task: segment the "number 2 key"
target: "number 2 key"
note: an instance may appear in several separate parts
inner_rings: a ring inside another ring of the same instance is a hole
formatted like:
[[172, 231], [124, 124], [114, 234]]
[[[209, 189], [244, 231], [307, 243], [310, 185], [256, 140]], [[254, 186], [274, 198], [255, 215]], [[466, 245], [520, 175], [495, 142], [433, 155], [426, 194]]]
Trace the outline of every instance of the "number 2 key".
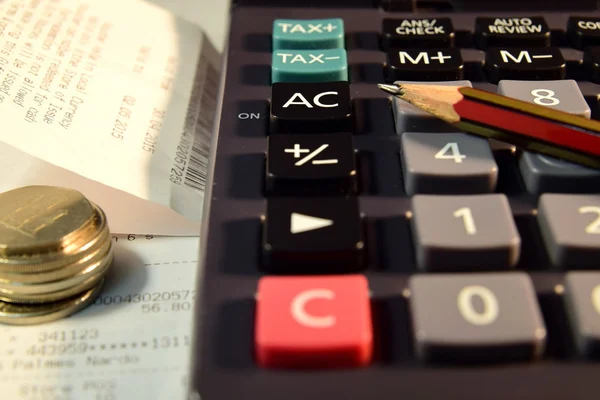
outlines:
[[544, 194], [540, 198], [538, 208], [538, 221], [540, 225], [543, 238], [553, 265], [560, 268], [590, 268], [598, 266], [598, 257], [600, 257], [600, 196], [592, 195]]

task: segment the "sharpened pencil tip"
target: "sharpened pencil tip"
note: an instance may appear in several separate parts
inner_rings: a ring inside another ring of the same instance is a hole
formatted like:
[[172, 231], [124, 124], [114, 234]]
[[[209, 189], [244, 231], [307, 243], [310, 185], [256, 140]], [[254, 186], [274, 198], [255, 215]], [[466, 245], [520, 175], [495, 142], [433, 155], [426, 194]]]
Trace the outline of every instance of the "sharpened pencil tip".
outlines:
[[393, 95], [398, 95], [402, 92], [401, 91], [399, 87], [395, 85], [385, 84], [378, 84], [378, 87], [382, 90]]

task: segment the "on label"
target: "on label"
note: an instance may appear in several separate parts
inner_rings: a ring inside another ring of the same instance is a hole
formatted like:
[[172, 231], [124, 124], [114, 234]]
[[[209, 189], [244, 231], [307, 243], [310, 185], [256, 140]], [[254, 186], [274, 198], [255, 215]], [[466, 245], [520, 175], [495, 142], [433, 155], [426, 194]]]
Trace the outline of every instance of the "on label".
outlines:
[[238, 114], [238, 119], [246, 120], [247, 119], [260, 119], [260, 113], [247, 113], [243, 112]]
[[[498, 318], [499, 312], [499, 307], [497, 299], [493, 292], [484, 286], [475, 285], [471, 285], [463, 288], [458, 294], [457, 303], [459, 311], [463, 318], [468, 322], [474, 325], [488, 325], [492, 323]], [[472, 301], [475, 296], [479, 297], [483, 303], [484, 307], [482, 312], [477, 312], [474, 307]]]
[[334, 326], [336, 322], [336, 318], [332, 315], [320, 316], [315, 316], [308, 313], [305, 308], [308, 302], [314, 299], [322, 299], [331, 300], [335, 298], [335, 293], [329, 289], [311, 289], [302, 292], [295, 296], [290, 305], [290, 311], [294, 320], [301, 325], [311, 328], [328, 328]]

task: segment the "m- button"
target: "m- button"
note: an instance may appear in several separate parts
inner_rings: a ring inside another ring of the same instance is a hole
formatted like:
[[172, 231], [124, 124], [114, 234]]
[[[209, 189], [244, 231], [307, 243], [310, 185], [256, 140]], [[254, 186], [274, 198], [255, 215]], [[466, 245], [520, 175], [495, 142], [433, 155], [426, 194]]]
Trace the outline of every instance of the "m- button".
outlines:
[[373, 331], [367, 279], [361, 275], [346, 275], [344, 276], [321, 276], [315, 277], [301, 276], [279, 277], [267, 277], [260, 279], [258, 286], [255, 326], [255, 352], [258, 365], [267, 368], [312, 368], [361, 367], [370, 363], [373, 351]]
[[285, 19], [276, 19], [273, 24], [272, 36], [273, 50], [292, 49], [325, 49], [344, 48], [344, 27], [343, 20], [339, 18], [331, 19], [319, 19], [307, 20]]
[[560, 80], [565, 78], [566, 74], [566, 63], [559, 48], [551, 47], [514, 48], [492, 48], [487, 51], [485, 62], [487, 75], [490, 82], [495, 83], [505, 79], [512, 80]]

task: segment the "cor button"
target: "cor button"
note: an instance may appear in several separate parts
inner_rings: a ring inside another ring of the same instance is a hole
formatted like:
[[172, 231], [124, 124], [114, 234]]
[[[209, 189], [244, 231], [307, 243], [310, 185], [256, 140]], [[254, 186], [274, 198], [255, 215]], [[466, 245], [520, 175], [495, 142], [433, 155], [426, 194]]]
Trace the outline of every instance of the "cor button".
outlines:
[[258, 286], [255, 328], [255, 348], [257, 361], [260, 366], [268, 368], [334, 368], [361, 367], [370, 363], [373, 351], [373, 336], [368, 284], [367, 279], [363, 275], [322, 276], [275, 276], [265, 277], [260, 280]]
[[567, 34], [572, 46], [578, 49], [584, 49], [589, 46], [598, 46], [600, 43], [600, 18], [594, 17], [573, 16], [569, 18], [567, 28]]

